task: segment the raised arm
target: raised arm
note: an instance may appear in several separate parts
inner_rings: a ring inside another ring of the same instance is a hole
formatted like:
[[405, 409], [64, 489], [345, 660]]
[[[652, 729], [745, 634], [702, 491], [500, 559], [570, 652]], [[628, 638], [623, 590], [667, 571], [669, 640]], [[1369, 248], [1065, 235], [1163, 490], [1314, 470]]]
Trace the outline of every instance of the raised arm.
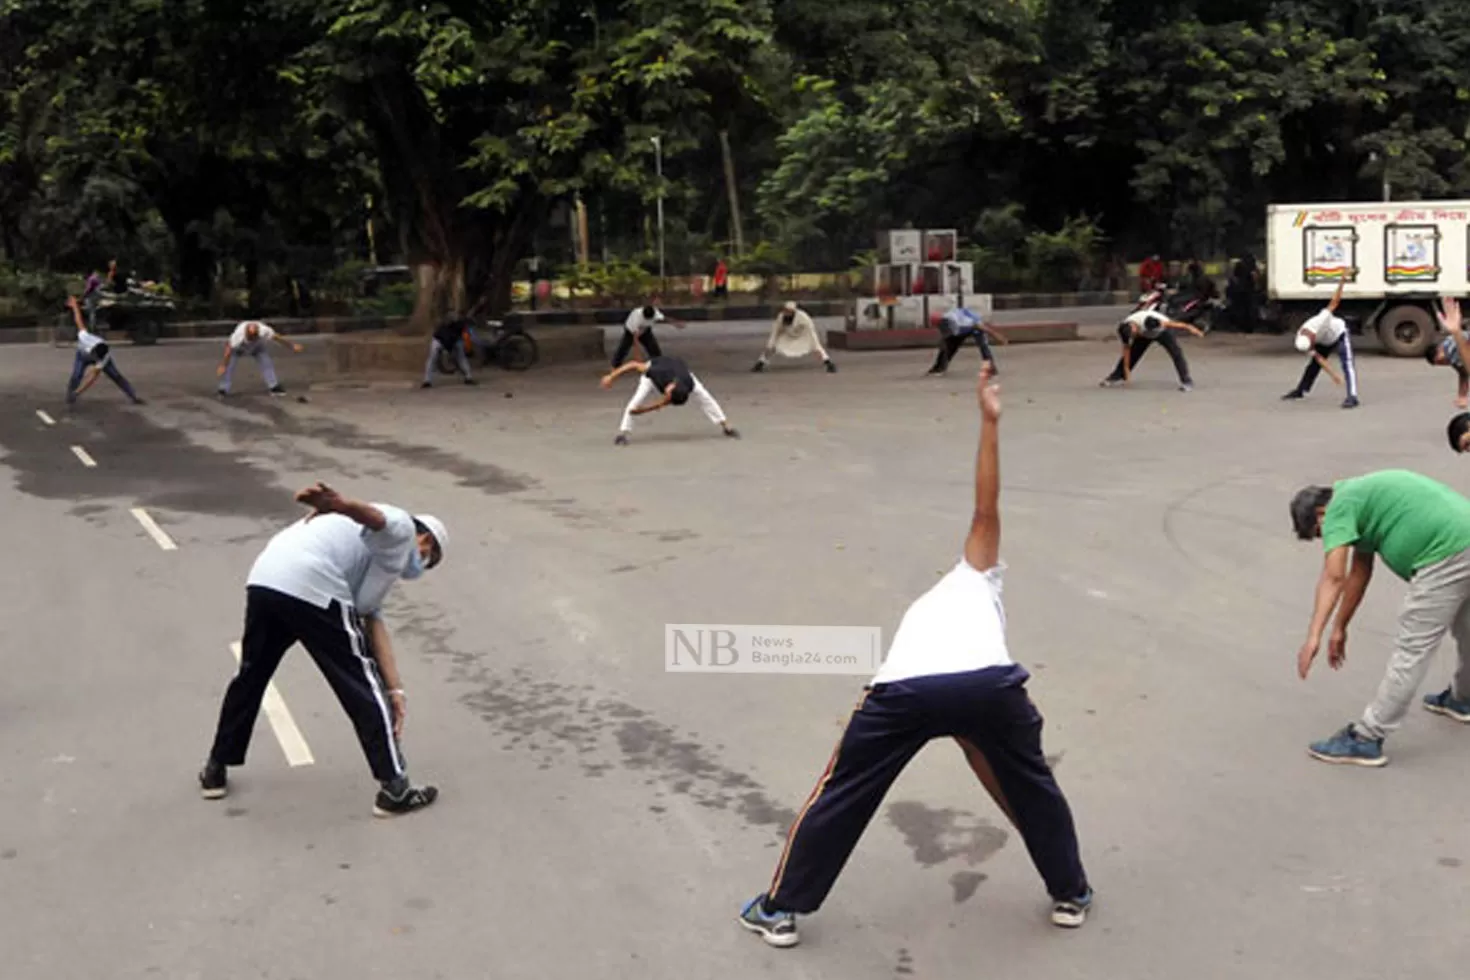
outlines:
[[1199, 328], [1191, 324], [1180, 321], [1169, 320], [1165, 323], [1166, 328], [1188, 332], [1198, 337], [1202, 337], [1204, 334]]
[[1464, 398], [1467, 393], [1467, 378], [1464, 370], [1470, 370], [1470, 340], [1466, 336], [1463, 329], [1463, 314], [1458, 299], [1454, 297], [1446, 297], [1441, 302], [1441, 311], [1438, 316], [1441, 326], [1453, 337], [1465, 368], [1460, 374], [1460, 397]]
[[1335, 312], [1340, 303], [1350, 273], [1348, 270], [1344, 270], [1332, 299], [1327, 308], [1329, 312]]
[[647, 366], [644, 362], [634, 361], [628, 361], [604, 376], [601, 381], [601, 387], [610, 388], [615, 380], [627, 373], [634, 371], [646, 372]]
[[978, 398], [981, 416], [981, 427], [975, 477], [975, 499], [971, 525], [964, 547], [964, 558], [969, 565], [982, 572], [994, 568], [998, 564], [1001, 533], [999, 510], [999, 464], [998, 425], [1001, 414], [999, 387], [993, 383], [991, 370], [988, 364], [981, 371], [978, 387]]
[[79, 333], [85, 330], [85, 325], [82, 316], [80, 305], [75, 296], [69, 296], [66, 304], [73, 314], [74, 323]]
[[324, 483], [320, 482], [295, 494], [296, 501], [312, 508], [314, 512], [307, 520], [319, 515], [332, 513], [344, 515], [371, 531], [382, 531], [387, 525], [387, 517], [377, 508], [369, 504], [345, 498]]

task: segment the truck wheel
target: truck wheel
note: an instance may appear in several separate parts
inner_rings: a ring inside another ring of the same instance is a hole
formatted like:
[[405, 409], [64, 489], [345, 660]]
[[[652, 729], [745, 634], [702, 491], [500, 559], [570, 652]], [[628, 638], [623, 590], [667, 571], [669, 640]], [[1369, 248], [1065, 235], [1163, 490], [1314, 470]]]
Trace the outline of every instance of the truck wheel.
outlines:
[[1419, 357], [1433, 343], [1434, 325], [1430, 314], [1421, 307], [1413, 305], [1400, 305], [1385, 312], [1378, 321], [1378, 334], [1384, 346], [1393, 357]]

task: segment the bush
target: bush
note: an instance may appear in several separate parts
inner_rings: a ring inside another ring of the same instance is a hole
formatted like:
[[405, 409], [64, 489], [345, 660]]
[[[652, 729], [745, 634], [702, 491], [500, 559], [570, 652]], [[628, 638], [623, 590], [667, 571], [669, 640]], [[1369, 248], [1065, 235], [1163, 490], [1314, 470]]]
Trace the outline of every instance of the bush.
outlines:
[[375, 296], [357, 299], [353, 304], [354, 314], [361, 316], [390, 318], [411, 316], [415, 306], [417, 289], [413, 283], [389, 283], [380, 287]]
[[1057, 233], [1036, 231], [1026, 237], [1024, 250], [1027, 268], [1035, 288], [1043, 290], [1071, 290], [1079, 288], [1092, 266], [1104, 239], [1101, 231], [1093, 220], [1085, 216], [1069, 219]]
[[573, 266], [562, 270], [559, 278], [570, 286], [574, 295], [579, 292], [591, 292], [595, 298], [625, 304], [645, 299], [652, 293], [655, 277], [639, 263], [621, 260], [614, 260], [607, 263], [596, 263], [585, 266]]
[[758, 294], [766, 299], [777, 291], [780, 284], [779, 277], [790, 271], [792, 264], [791, 256], [784, 247], [768, 241], [760, 241], [744, 255], [730, 261], [731, 275], [758, 276], [763, 280]]
[[0, 297], [8, 301], [5, 305], [19, 312], [26, 311], [41, 313], [57, 312], [62, 310], [66, 299], [69, 295], [80, 295], [84, 285], [84, 277], [39, 270], [26, 270], [0, 265]]

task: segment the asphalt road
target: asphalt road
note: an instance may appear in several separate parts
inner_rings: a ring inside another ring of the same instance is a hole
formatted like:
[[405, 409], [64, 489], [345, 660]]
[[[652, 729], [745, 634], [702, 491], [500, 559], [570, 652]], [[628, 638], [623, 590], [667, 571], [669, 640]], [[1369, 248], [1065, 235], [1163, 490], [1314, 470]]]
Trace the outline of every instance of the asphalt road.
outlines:
[[[1443, 444], [1454, 378], [1417, 362], [1362, 358], [1363, 408], [1345, 413], [1327, 382], [1302, 404], [1277, 402], [1301, 365], [1279, 338], [1187, 341], [1199, 388], [1179, 394], [1160, 351], [1140, 364], [1131, 390], [1098, 390], [1115, 350], [1100, 341], [1001, 348], [1006, 595], [1011, 642], [1048, 722], [1047, 749], [1075, 809], [1099, 905], [1080, 933], [1056, 931], [1025, 851], [950, 744], [933, 744], [895, 785], [822, 913], [803, 921], [803, 945], [777, 952], [736, 927], [736, 909], [768, 881], [783, 831], [820, 772], [864, 677], [665, 673], [662, 628], [667, 622], [878, 626], [890, 636], [906, 606], [955, 561], [966, 528], [975, 437], [972, 349], [946, 379], [925, 378], [926, 350], [842, 356], [837, 376], [789, 361], [749, 375], [762, 324], [736, 331], [669, 332], [665, 346], [688, 357], [746, 438], [726, 441], [693, 408], [641, 418], [628, 449], [611, 445], [628, 387], [601, 392], [595, 366], [554, 368], [421, 392], [402, 385], [312, 391], [310, 404], [266, 398], [251, 364], [237, 372], [238, 397], [220, 404], [211, 395], [216, 344], [120, 345], [117, 359], [151, 404], [132, 409], [104, 379], [71, 413], [61, 404], [69, 351], [8, 347], [0, 361], [0, 510], [10, 551], [0, 592], [0, 940], [6, 980], [536, 977], [1081, 978], [1458, 978], [1466, 961], [1470, 730], [1414, 709], [1381, 771], [1324, 767], [1303, 750], [1360, 713], [1386, 662], [1401, 585], [1381, 573], [1359, 614], [1346, 668], [1297, 681], [1293, 661], [1308, 615], [1320, 555], [1292, 538], [1285, 505], [1297, 486], [1403, 465], [1465, 486], [1464, 465]], [[396, 822], [371, 818], [372, 783], [348, 724], [306, 656], [292, 652], [276, 683], [314, 761], [292, 767], [266, 718], [227, 801], [200, 801], [194, 781], [234, 659], [246, 569], [272, 532], [298, 515], [290, 493], [320, 477], [355, 495], [439, 513], [454, 536], [443, 568], [399, 587], [388, 611], [411, 701], [405, 747], [412, 774], [443, 789], [433, 810]], [[279, 357], [287, 385], [301, 391], [300, 361]], [[156, 521], [166, 551], [132, 511]]]

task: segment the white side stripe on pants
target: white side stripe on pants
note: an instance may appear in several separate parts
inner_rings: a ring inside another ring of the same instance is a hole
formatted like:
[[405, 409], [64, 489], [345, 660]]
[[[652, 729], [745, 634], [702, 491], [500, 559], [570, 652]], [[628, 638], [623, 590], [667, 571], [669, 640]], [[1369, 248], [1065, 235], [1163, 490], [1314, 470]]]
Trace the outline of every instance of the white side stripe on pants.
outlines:
[[346, 605], [341, 605], [344, 628], [351, 640], [353, 651], [359, 659], [365, 677], [381, 712], [389, 744], [390, 756], [396, 775], [404, 775], [404, 768], [393, 733], [392, 716], [373, 661], [366, 654], [367, 644], [354, 619], [355, 612]]

